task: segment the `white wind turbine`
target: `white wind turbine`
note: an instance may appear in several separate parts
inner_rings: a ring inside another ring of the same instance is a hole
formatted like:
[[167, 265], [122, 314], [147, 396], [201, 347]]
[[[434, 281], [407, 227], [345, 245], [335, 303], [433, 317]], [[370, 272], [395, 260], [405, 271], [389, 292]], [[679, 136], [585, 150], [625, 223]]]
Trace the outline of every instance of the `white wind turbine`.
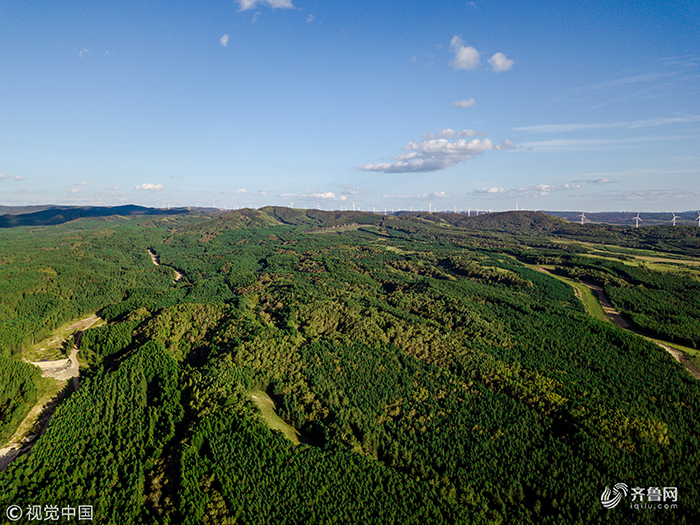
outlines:
[[672, 212], [673, 217], [672, 220], [672, 225], [675, 226], [676, 226], [676, 219], [679, 218], [680, 218], [680, 216], [676, 216], [675, 213], [676, 212]]
[[585, 218], [586, 220], [585, 214], [586, 213], [582, 212], [579, 217], [581, 218], [581, 225], [585, 224], [584, 223]]
[[698, 217], [694, 220], [698, 221], [698, 225], [700, 228], [700, 210], [698, 213]]
[[639, 222], [643, 222], [641, 218], [639, 216], [639, 212], [636, 217], [635, 217], [631, 219], [636, 221], [635, 228], [639, 228], [638, 227]]

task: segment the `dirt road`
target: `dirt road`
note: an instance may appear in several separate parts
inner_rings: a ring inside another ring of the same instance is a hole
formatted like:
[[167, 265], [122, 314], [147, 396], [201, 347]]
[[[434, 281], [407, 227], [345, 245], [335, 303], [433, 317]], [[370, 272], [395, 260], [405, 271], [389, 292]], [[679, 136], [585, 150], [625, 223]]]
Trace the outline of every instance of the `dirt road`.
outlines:
[[[0, 448], [0, 470], [3, 470], [21, 454], [29, 451], [38, 437], [42, 434], [54, 410], [64, 396], [60, 395], [56, 398], [37, 403], [31, 410], [20, 424], [6, 446]], [[78, 387], [79, 365], [77, 357], [78, 349], [74, 347], [67, 359], [49, 361], [29, 362], [42, 369], [42, 376], [52, 378], [58, 381], [66, 381], [72, 379], [76, 391]]]
[[603, 309], [613, 322], [622, 328], [629, 329], [630, 325], [612, 306], [604, 292], [603, 288], [597, 285], [583, 281], [580, 281], [596, 293]]
[[667, 345], [646, 336], [638, 333], [631, 329], [630, 324], [613, 308], [603, 290], [600, 286], [583, 281], [581, 282], [594, 291], [595, 291], [603, 308], [612, 321], [618, 326], [624, 329], [632, 332], [648, 340], [653, 342], [662, 348], [675, 358], [674, 359], [683, 365], [693, 377], [700, 380], [700, 369], [691, 361], [687, 357], [684, 353]]
[[[151, 249], [147, 249], [147, 250], [149, 254], [150, 255], [154, 265], [159, 266], [160, 266], [159, 258], [155, 252]], [[174, 282], [176, 282], [180, 280], [183, 276], [178, 270], [170, 266], [169, 266], [175, 273], [175, 277]]]
[[[30, 450], [36, 440], [43, 432], [54, 410], [66, 395], [60, 394], [52, 398], [44, 398], [35, 405], [20, 424], [5, 446], [0, 447], [0, 470], [4, 470], [17, 456]], [[77, 355], [79, 351], [77, 347], [73, 347], [68, 358], [56, 360], [27, 362], [42, 369], [42, 377], [48, 377], [60, 382], [72, 380], [75, 391], [79, 389], [79, 363]], [[76, 331], [85, 330], [101, 319], [95, 314], [69, 325], [68, 330]]]
[[68, 358], [60, 360], [31, 362], [30, 363], [42, 369], [43, 373], [42, 374], [43, 377], [49, 377], [61, 381], [71, 379], [79, 376], [79, 363], [77, 357], [78, 349], [74, 346]]

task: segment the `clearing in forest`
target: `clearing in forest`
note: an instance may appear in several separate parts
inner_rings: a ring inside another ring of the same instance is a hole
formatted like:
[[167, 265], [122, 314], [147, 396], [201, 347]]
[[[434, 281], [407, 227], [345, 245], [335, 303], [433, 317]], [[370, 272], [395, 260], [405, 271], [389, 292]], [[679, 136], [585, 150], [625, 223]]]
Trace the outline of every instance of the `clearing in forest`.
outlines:
[[299, 440], [300, 434], [296, 429], [289, 425], [277, 415], [274, 402], [266, 392], [258, 390], [251, 392], [250, 397], [258, 408], [264, 420], [271, 430], [279, 430], [291, 441], [297, 446], [301, 440]]
[[23, 359], [29, 362], [36, 361], [48, 361], [68, 358], [68, 352], [72, 347], [72, 342], [68, 343], [71, 337], [76, 331], [82, 331], [88, 328], [106, 324], [106, 322], [100, 318], [95, 313], [85, 318], [62, 326], [56, 329], [45, 339], [35, 344], [30, 348], [23, 351]]

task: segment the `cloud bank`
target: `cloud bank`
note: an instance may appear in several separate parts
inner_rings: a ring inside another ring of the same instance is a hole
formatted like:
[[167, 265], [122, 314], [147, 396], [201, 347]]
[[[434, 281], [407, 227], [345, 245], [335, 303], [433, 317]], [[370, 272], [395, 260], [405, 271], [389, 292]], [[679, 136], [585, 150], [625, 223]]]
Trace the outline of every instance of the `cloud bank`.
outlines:
[[318, 200], [323, 200], [330, 201], [328, 200], [346, 201], [347, 197], [344, 195], [337, 196], [334, 192], [314, 192], [308, 191], [304, 194], [285, 193], [279, 196], [282, 198], [290, 198], [297, 199], [305, 201]]
[[482, 155], [486, 150], [507, 150], [515, 147], [513, 143], [507, 140], [495, 145], [490, 139], [481, 140], [477, 139], [469, 141], [459, 137], [472, 136], [477, 133], [472, 130], [466, 130], [459, 132], [447, 128], [435, 134], [423, 136], [424, 140], [417, 142], [411, 142], [402, 148], [407, 152], [393, 157], [396, 162], [388, 163], [367, 164], [357, 167], [361, 170], [390, 173], [428, 172], [443, 170], [462, 162]]
[[506, 189], [501, 187], [492, 187], [473, 190], [470, 194], [478, 196], [521, 196], [528, 197], [547, 196], [549, 193], [559, 191], [568, 191], [575, 190], [580, 188], [580, 184], [567, 184], [556, 186], [557, 185], [540, 184], [532, 186]]
[[550, 133], [567, 132], [597, 129], [606, 129], [617, 128], [636, 129], [680, 123], [695, 122], [700, 121], [700, 116], [694, 115], [684, 115], [686, 116], [650, 119], [634, 121], [584, 124], [551, 124], [520, 127], [512, 128], [517, 131], [523, 131], [539, 133]]

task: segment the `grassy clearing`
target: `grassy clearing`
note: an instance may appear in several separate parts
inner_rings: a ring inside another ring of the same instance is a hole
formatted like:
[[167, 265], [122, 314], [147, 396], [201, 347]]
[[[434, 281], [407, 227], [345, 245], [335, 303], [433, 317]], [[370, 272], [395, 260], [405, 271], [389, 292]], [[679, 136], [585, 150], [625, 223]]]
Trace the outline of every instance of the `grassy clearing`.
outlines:
[[53, 331], [46, 339], [35, 344], [23, 352], [23, 357], [28, 361], [54, 360], [67, 358], [72, 346], [71, 336], [77, 331], [106, 324], [106, 322], [93, 314], [83, 319], [66, 323]]
[[285, 437], [297, 445], [299, 444], [299, 432], [280, 418], [276, 413], [274, 401], [270, 398], [268, 394], [263, 391], [258, 390], [250, 393], [250, 397], [258, 408], [264, 420], [271, 430], [280, 430]]
[[552, 277], [568, 284], [574, 288], [577, 296], [581, 301], [589, 314], [593, 317], [601, 321], [612, 322], [606, 314], [597, 297], [594, 291], [587, 286], [579, 282], [572, 279], [554, 274], [550, 274]]
[[327, 234], [338, 233], [357, 230], [362, 227], [364, 227], [367, 225], [358, 224], [353, 225], [340, 226], [333, 228], [324, 229], [315, 231], [306, 232], [312, 234]]
[[583, 304], [589, 315], [601, 321], [612, 322], [605, 312], [593, 290], [587, 286], [575, 280], [562, 276], [550, 272], [556, 267], [553, 265], [532, 265], [517, 261], [521, 264], [531, 269], [538, 271], [546, 270], [548, 275], [573, 287], [575, 291], [576, 295]]

